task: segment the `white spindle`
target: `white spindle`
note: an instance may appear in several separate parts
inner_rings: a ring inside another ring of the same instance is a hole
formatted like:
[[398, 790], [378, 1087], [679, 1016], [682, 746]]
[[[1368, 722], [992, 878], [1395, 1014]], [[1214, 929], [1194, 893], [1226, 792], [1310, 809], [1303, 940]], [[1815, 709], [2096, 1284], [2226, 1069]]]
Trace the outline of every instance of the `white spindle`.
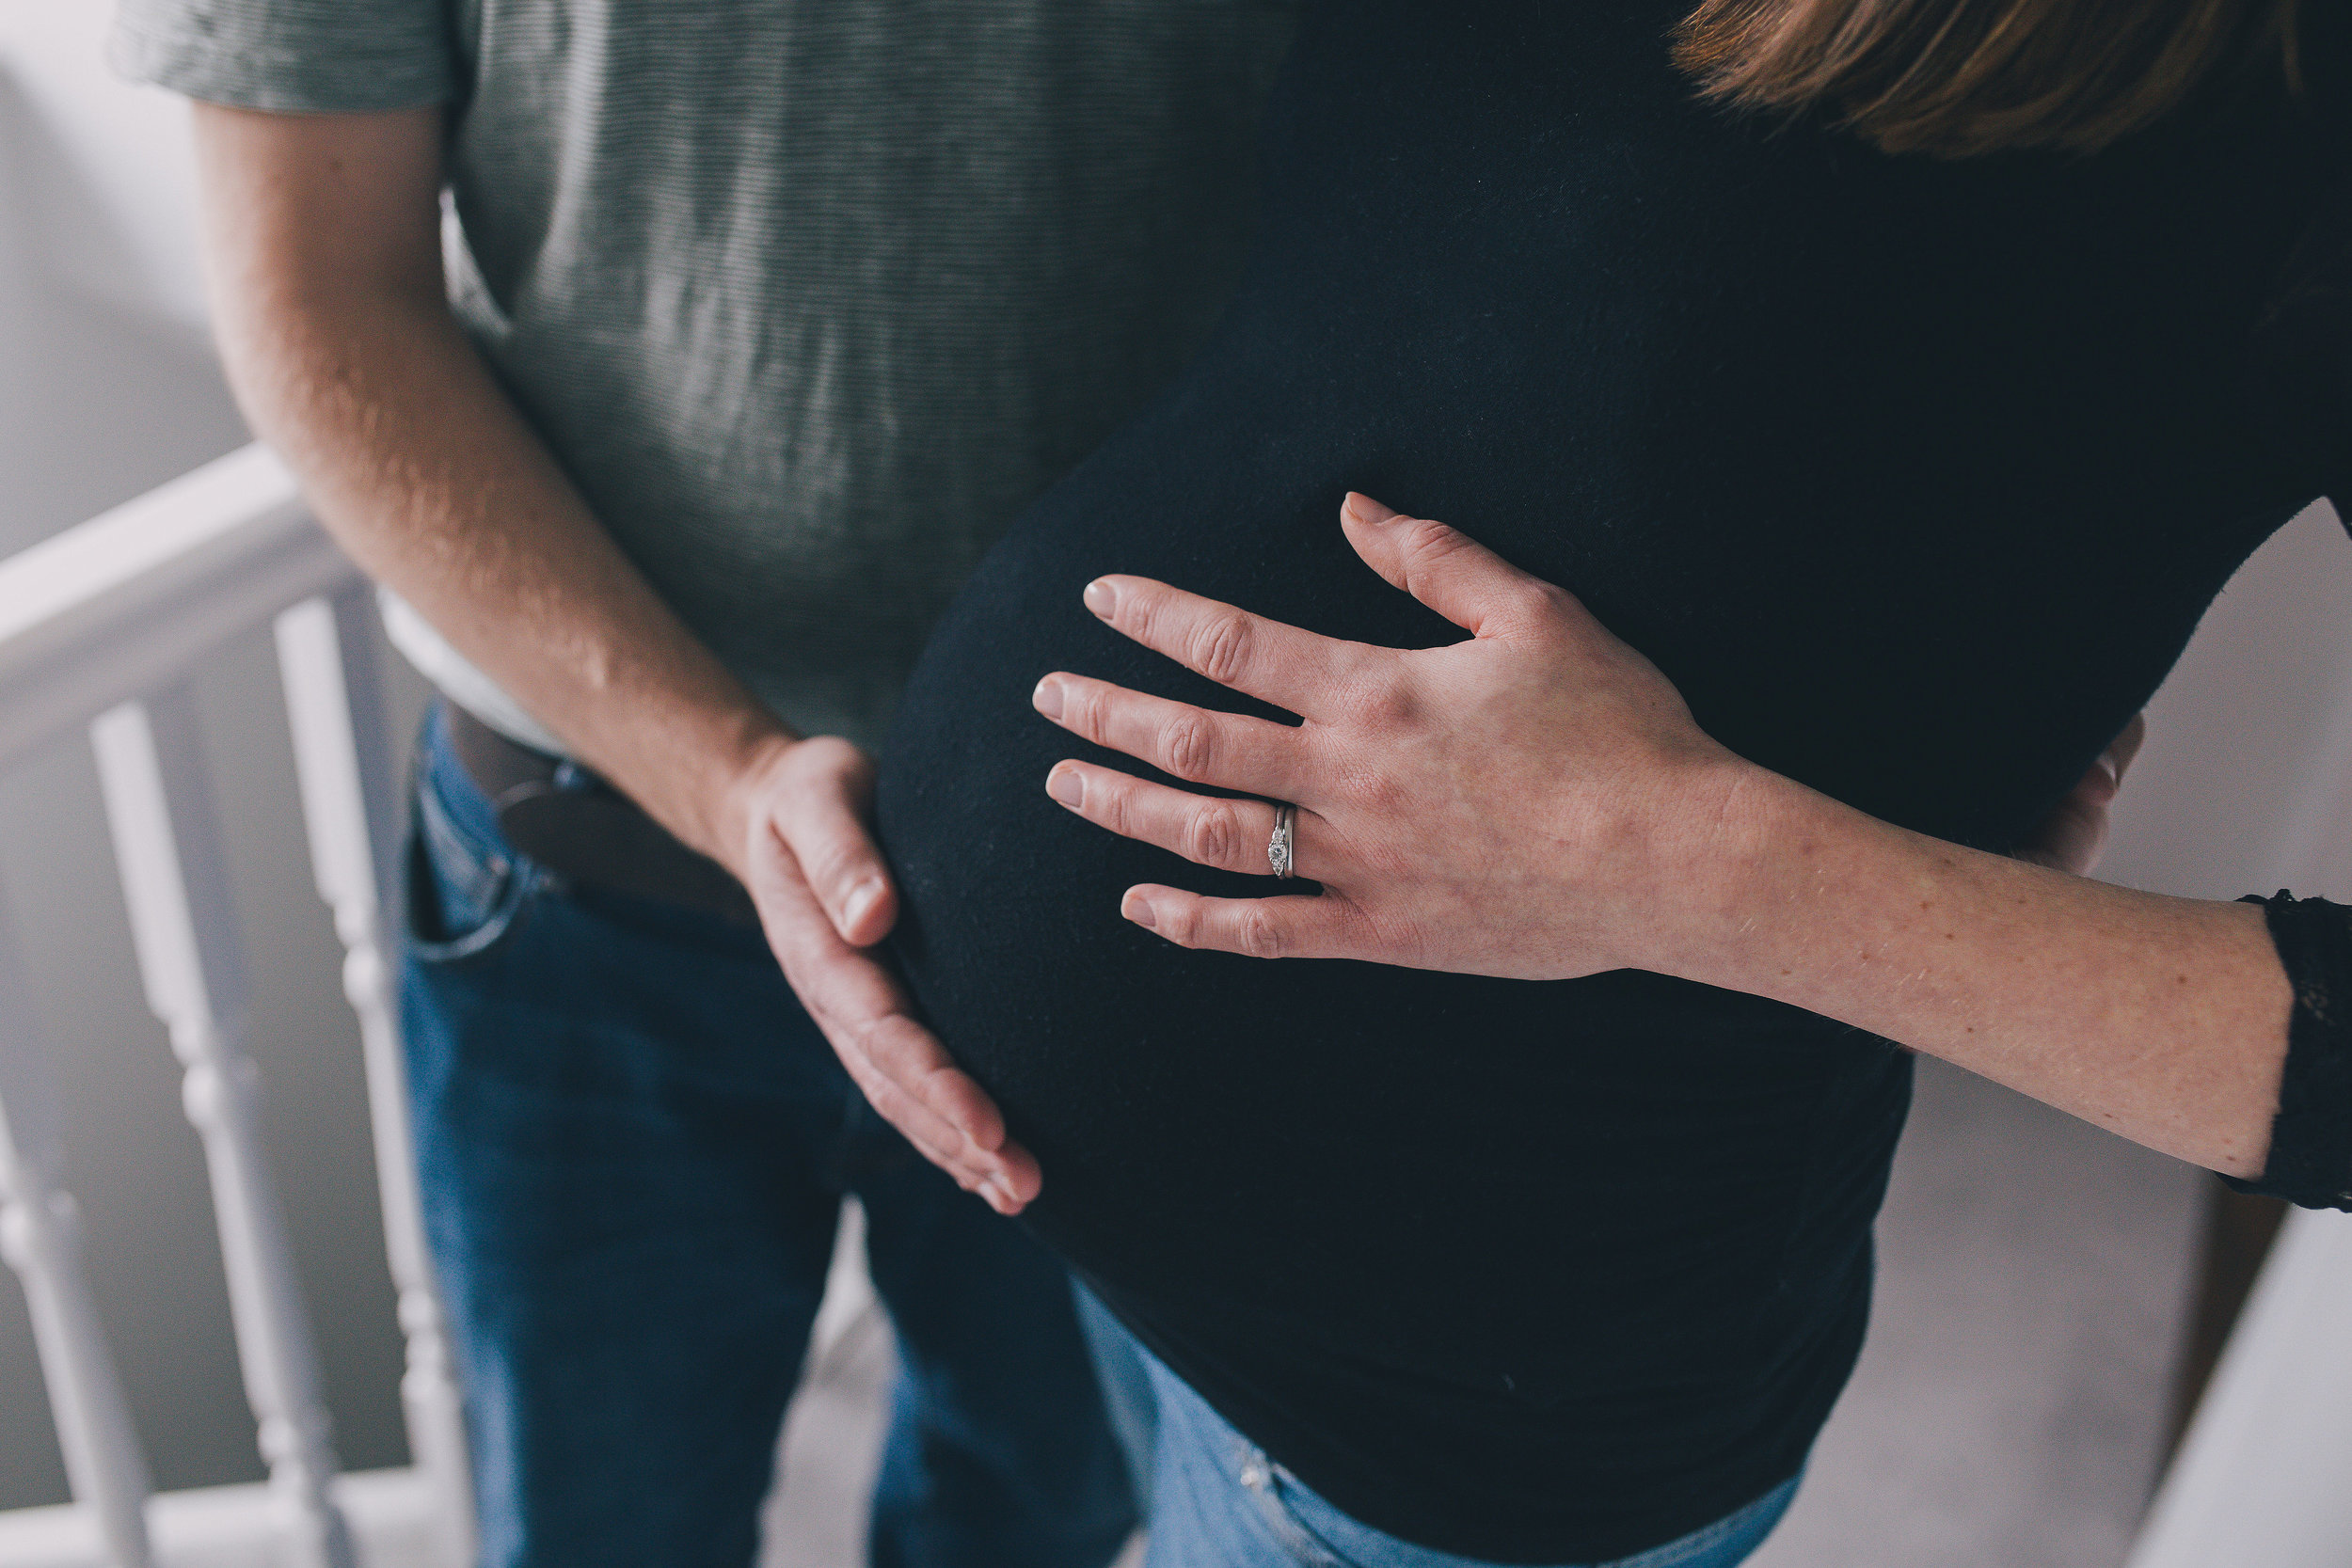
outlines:
[[313, 1345], [295, 1279], [282, 1218], [258, 1137], [256, 1070], [243, 1045], [248, 1022], [246, 980], [190, 692], [182, 685], [145, 704], [127, 703], [100, 716], [90, 731], [147, 996], [185, 1070], [183, 1101], [205, 1148], [243, 1375], [294, 1568], [354, 1568], [349, 1530], [328, 1490], [336, 1469]]
[[0, 908], [0, 1252], [22, 1281], [73, 1497], [93, 1518], [112, 1568], [146, 1568], [151, 1557], [142, 1507], [151, 1485], [81, 1268], [79, 1221], [73, 1201], [57, 1184], [61, 1155], [53, 1101], [5, 908]]
[[437, 1491], [442, 1560], [453, 1568], [473, 1560], [472, 1505], [462, 1409], [421, 1220], [392, 969], [386, 938], [398, 882], [398, 776], [383, 704], [369, 594], [357, 584], [330, 600], [313, 599], [284, 612], [276, 623], [277, 640], [315, 878], [346, 950], [344, 990], [360, 1022], [387, 1248], [407, 1346], [402, 1390], [412, 1452]]

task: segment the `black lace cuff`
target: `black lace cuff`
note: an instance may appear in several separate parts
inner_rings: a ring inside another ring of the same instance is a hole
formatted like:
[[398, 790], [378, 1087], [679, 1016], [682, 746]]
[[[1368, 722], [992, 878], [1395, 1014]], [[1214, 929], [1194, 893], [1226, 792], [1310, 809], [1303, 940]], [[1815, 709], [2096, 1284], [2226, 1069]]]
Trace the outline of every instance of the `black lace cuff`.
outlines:
[[2265, 906], [2267, 927], [2295, 992], [2287, 1058], [2265, 1169], [2256, 1181], [2223, 1179], [2238, 1191], [2279, 1196], [2302, 1207], [2352, 1210], [2352, 910], [2314, 898], [2298, 900], [2283, 889], [2276, 897], [2243, 899]]

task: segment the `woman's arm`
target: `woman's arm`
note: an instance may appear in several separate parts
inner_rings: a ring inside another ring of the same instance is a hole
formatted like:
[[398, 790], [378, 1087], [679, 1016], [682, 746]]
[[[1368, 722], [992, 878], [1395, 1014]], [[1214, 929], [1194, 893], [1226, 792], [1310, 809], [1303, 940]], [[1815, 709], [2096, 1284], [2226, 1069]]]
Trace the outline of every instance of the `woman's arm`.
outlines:
[[[1631, 966], [1774, 998], [1941, 1056], [2152, 1147], [2242, 1178], [2263, 1170], [2286, 1050], [2291, 991], [2258, 908], [2143, 895], [1935, 840], [1876, 820], [1731, 754], [1700, 731], [1670, 682], [1558, 589], [1517, 571], [1453, 530], [1351, 496], [1343, 521], [1354, 546], [1386, 578], [1475, 634], [1445, 648], [1406, 651], [1334, 641], [1140, 578], [1110, 578], [1089, 586], [1087, 604], [1117, 629], [1211, 677], [1301, 715], [1299, 727], [1196, 709], [1062, 673], [1040, 684], [1039, 710], [1080, 735], [1187, 781], [1297, 803], [1297, 874], [1323, 884], [1323, 895], [1216, 900], [1155, 884], [1128, 890], [1125, 914], [1183, 944], [1270, 957], [1341, 957], [1475, 974], [1553, 979]], [[1264, 873], [1274, 811], [1262, 801], [1210, 799], [1068, 761], [1046, 781], [1055, 798], [1105, 827], [1226, 869]]]
[[1941, 842], [1889, 825], [1772, 778], [1724, 920], [1689, 941], [1690, 977], [1787, 1001], [1934, 1054], [2152, 1147], [2237, 1178], [2263, 1172], [2285, 1056], [2292, 995], [2259, 907], [2141, 894]]

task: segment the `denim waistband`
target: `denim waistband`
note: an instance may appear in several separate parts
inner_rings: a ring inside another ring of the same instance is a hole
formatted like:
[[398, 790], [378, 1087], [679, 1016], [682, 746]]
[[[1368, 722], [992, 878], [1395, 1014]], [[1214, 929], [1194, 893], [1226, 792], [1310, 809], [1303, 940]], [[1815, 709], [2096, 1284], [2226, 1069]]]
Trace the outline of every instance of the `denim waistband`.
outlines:
[[449, 733], [446, 706], [437, 700], [427, 719], [422, 742], [421, 784], [430, 791], [451, 827], [486, 851], [512, 857], [512, 850], [499, 828], [497, 807], [478, 786], [455, 754]]

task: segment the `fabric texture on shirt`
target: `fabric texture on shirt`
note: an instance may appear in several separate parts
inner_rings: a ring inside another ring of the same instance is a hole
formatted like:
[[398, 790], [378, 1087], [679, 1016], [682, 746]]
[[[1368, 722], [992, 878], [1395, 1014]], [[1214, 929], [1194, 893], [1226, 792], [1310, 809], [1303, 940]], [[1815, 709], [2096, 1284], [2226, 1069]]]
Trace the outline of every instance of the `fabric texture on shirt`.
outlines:
[[204, 101], [278, 112], [369, 112], [447, 104], [451, 290], [457, 313], [492, 369], [631, 560], [696, 634], [795, 727], [874, 740], [934, 617], [1001, 529], [1179, 368], [1216, 320], [1236, 274], [1250, 221], [1256, 114], [1292, 30], [1289, 0], [124, 0], [112, 47], [119, 70]]
[[2295, 996], [2288, 1027], [2288, 1049], [2264, 1170], [2258, 1180], [2222, 1179], [2238, 1191], [2280, 1197], [2302, 1207], [2352, 1212], [2352, 909], [2317, 898], [2298, 899], [2284, 889], [2272, 898], [2247, 898], [2265, 907], [2266, 926]]
[[1334, 0], [1318, 9], [1269, 108], [1263, 230], [1226, 325], [1163, 395], [1012, 529], [942, 622], [882, 758], [878, 822], [903, 895], [894, 943], [925, 1012], [1046, 1172], [1028, 1220], [1071, 1256], [1104, 1302], [1235, 1428], [1347, 1514], [1427, 1549], [1511, 1564], [1606, 1561], [1687, 1535], [1797, 1473], [1863, 1342], [1871, 1227], [1908, 1100], [1909, 1055], [1841, 1023], [1756, 998], [1630, 970], [1547, 984], [1181, 949], [1119, 916], [1122, 891], [1142, 882], [1262, 897], [1268, 879], [1212, 872], [1076, 817], [1040, 787], [1061, 757], [1147, 771], [1035, 716], [1028, 694], [1045, 672], [1067, 669], [1171, 699], [1282, 718], [1104, 627], [1080, 595], [1104, 572], [1146, 575], [1335, 638], [1422, 648], [1464, 635], [1363, 566], [1337, 526], [1346, 490], [1454, 525], [1519, 567], [1564, 587], [1674, 682], [1707, 733], [1753, 762], [1894, 824], [1996, 852], [2023, 843], [2161, 683], [2216, 594], [2265, 536], [2336, 482], [2352, 431], [2273, 381], [2249, 399], [2254, 337], [2352, 160], [2324, 112], [2344, 100], [2344, 8], [2306, 8], [2308, 102], [2288, 103], [2273, 68], [2095, 157], [1892, 158], [1825, 124], [1735, 119], [1699, 103], [1667, 51], [1684, 0]]

